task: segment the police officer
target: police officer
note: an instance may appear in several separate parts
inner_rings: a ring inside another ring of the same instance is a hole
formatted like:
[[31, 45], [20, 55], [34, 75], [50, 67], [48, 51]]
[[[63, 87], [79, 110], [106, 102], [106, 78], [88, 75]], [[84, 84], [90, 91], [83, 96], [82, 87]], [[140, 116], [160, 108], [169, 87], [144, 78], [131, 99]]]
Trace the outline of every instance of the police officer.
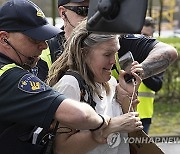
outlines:
[[153, 33], [155, 32], [155, 22], [153, 18], [148, 16], [145, 18], [145, 19], [143, 27], [141, 31], [141, 35], [142, 34], [148, 37], [153, 37]]
[[88, 10], [89, 0], [59, 0], [58, 3], [58, 11], [60, 16], [64, 21], [64, 26], [62, 27], [61, 28], [62, 31], [55, 37], [48, 40], [48, 44], [49, 48], [46, 49], [45, 52], [42, 53], [41, 58], [38, 62], [37, 67], [38, 65], [38, 71], [37, 75], [40, 79], [45, 80], [47, 77], [48, 71], [53, 62], [60, 56], [64, 49], [63, 47], [66, 39], [67, 39], [72, 31], [80, 21], [81, 21], [87, 16], [88, 12]]
[[10, 0], [2, 5], [0, 8], [0, 88], [0, 153], [5, 154], [36, 154], [41, 153], [41, 149], [37, 142], [31, 143], [34, 138], [33, 133], [37, 126], [44, 128], [45, 130], [49, 130], [51, 125], [54, 120], [60, 121], [68, 126], [79, 129], [99, 129], [104, 127], [108, 124], [109, 117], [104, 118], [95, 113], [95, 111], [85, 103], [78, 104], [72, 100], [66, 98], [48, 86], [28, 70], [35, 66], [42, 51], [47, 48], [46, 40], [47, 40], [58, 34], [60, 30], [49, 24], [40, 8], [29, 0]]
[[[162, 87], [163, 83], [163, 76], [164, 72], [161, 73], [143, 80], [138, 90], [138, 98], [140, 102], [137, 106], [137, 110], [141, 119], [142, 123], [144, 127], [143, 129], [147, 134], [149, 133], [149, 129], [152, 122], [153, 110], [154, 110], [153, 105], [155, 97], [155, 93], [159, 91]], [[155, 22], [153, 18], [147, 16], [145, 19], [145, 20], [141, 33], [142, 34], [148, 37], [152, 37], [155, 30]]]

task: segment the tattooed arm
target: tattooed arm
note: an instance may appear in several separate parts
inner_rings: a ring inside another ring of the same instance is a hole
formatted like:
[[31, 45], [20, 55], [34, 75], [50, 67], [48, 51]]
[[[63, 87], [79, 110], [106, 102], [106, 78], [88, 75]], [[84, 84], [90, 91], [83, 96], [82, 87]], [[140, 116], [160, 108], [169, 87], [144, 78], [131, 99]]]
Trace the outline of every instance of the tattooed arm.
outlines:
[[141, 64], [144, 71], [144, 73], [142, 77], [144, 79], [149, 77], [155, 74], [157, 74], [166, 70], [168, 66], [174, 62], [177, 59], [178, 55], [178, 54], [175, 48], [167, 44], [160, 42], [158, 43], [157, 43], [149, 54], [148, 56]]

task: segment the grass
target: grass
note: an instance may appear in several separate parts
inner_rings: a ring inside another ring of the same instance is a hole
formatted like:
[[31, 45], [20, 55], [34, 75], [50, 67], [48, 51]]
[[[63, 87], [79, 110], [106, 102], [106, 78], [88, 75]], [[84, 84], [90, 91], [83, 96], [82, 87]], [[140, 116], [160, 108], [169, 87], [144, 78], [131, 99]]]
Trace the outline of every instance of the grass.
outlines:
[[180, 137], [180, 103], [172, 103], [174, 104], [169, 103], [165, 103], [155, 102], [154, 105], [154, 113], [151, 126], [149, 133], [150, 136], [159, 135], [179, 135]]
[[[167, 77], [168, 79], [164, 80], [162, 89], [159, 91], [157, 95], [162, 96], [158, 98], [163, 98], [164, 102], [155, 100], [154, 105], [154, 113], [149, 133], [150, 136], [159, 135], [179, 135], [180, 137], [180, 97], [179, 93], [180, 88], [179, 77], [179, 65], [180, 67], [179, 59], [178, 57], [177, 61], [166, 70]], [[180, 56], [180, 38], [156, 38], [159, 40], [165, 43], [166, 43], [170, 44], [176, 48]], [[171, 78], [172, 82], [170, 84], [169, 82], [168, 78]], [[178, 102], [176, 103], [171, 103], [173, 102]], [[170, 99], [165, 99], [168, 98]], [[163, 99], [158, 99], [161, 100]]]

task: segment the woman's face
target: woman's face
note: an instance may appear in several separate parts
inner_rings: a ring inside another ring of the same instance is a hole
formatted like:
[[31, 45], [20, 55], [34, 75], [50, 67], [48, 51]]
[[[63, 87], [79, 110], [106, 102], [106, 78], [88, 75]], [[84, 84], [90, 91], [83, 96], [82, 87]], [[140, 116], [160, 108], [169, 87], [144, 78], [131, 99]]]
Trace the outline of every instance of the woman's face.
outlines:
[[119, 49], [120, 47], [118, 37], [117, 39], [113, 39], [103, 42], [92, 48], [93, 49], [89, 52], [88, 52], [86, 61], [87, 63], [87, 64], [93, 73], [94, 75], [94, 81], [100, 83], [107, 82], [111, 77], [111, 70], [113, 66], [115, 63], [115, 54]]

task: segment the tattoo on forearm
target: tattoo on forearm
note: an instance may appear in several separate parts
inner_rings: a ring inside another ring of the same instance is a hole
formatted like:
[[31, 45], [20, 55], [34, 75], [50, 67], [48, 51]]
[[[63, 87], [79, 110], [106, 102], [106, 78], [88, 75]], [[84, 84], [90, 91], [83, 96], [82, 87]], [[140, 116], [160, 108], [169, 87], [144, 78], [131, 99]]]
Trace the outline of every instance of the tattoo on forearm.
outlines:
[[144, 72], [144, 74], [143, 78], [146, 78], [152, 76], [161, 72], [165, 71], [165, 70], [170, 64], [172, 62], [171, 55], [167, 53], [164, 53], [160, 56], [154, 56], [150, 59], [144, 61], [142, 64]]

